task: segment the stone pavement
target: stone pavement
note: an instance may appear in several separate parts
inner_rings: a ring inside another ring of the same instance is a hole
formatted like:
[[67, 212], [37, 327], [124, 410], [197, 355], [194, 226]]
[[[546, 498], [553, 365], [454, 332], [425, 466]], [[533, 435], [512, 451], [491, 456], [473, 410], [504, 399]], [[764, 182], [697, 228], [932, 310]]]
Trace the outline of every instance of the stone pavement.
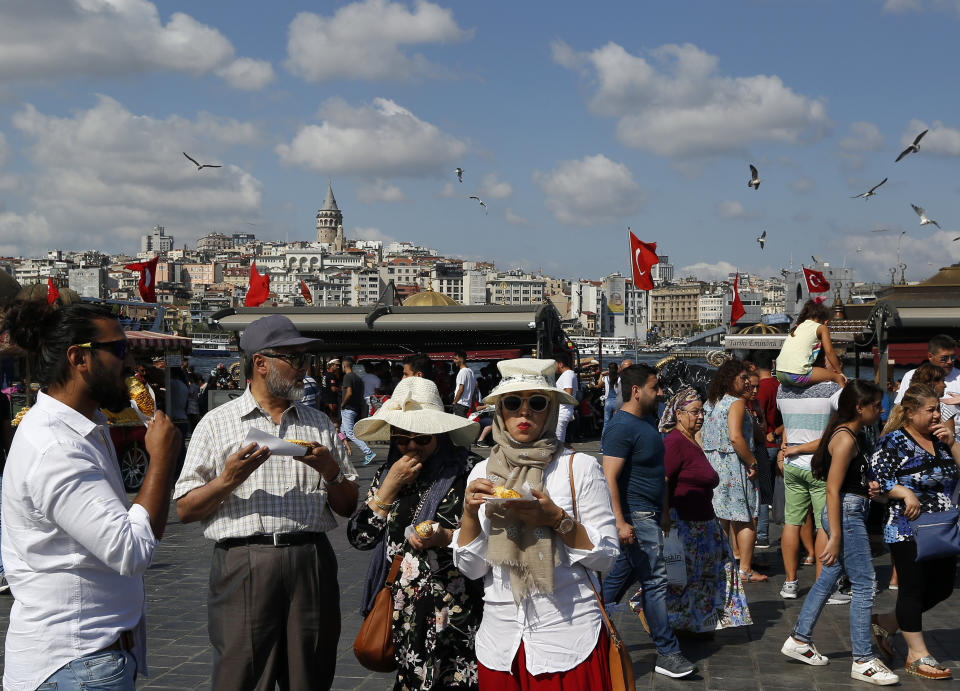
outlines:
[[[778, 594], [783, 572], [776, 548], [758, 553], [757, 561], [771, 578], [767, 584], [751, 584], [747, 590], [754, 622], [753, 626], [718, 632], [712, 641], [681, 641], [684, 652], [700, 667], [697, 676], [683, 680], [672, 680], [652, 672], [656, 652], [636, 617], [628, 611], [619, 612], [614, 619], [630, 648], [639, 689], [798, 689], [869, 688], [866, 684], [851, 680], [848, 606], [827, 606], [814, 633], [818, 649], [833, 660], [827, 667], [812, 667], [785, 658], [778, 652], [800, 611], [803, 596], [813, 581], [813, 567], [801, 569], [801, 598], [784, 602]], [[206, 593], [211, 544], [202, 537], [198, 524], [181, 525], [173, 514], [146, 580], [151, 677], [140, 681], [138, 689], [208, 689], [212, 658], [206, 631]], [[357, 609], [369, 555], [350, 548], [342, 525], [330, 536], [339, 561], [343, 626], [335, 689], [387, 689], [392, 687], [392, 676], [369, 672], [356, 663], [351, 646], [361, 622]], [[924, 617], [930, 652], [960, 675], [960, 592]], [[960, 681], [928, 682], [910, 677], [903, 671], [905, 646], [898, 636], [896, 643], [899, 654], [893, 669], [901, 676], [901, 688], [960, 688]], [[0, 635], [6, 631], [12, 597], [0, 595]], [[885, 585], [890, 575], [887, 555], [875, 559], [879, 582]], [[878, 596], [876, 607], [885, 611], [893, 606], [895, 595], [885, 589]], [[376, 467], [360, 467], [361, 487], [364, 492]], [[576, 445], [579, 450], [598, 454], [597, 442]], [[378, 453], [385, 456], [385, 447], [379, 446]]]

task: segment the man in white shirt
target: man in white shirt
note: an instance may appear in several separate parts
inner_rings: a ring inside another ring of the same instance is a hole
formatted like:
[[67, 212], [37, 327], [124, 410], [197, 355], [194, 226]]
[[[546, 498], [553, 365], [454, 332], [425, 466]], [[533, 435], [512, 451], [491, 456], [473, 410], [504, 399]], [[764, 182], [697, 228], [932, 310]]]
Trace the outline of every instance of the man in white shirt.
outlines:
[[477, 388], [476, 376], [467, 364], [466, 351], [460, 350], [454, 352], [454, 362], [458, 368], [456, 379], [456, 389], [452, 409], [453, 413], [462, 417], [467, 417], [471, 407], [475, 400]]
[[[336, 558], [326, 533], [338, 526], [334, 514], [349, 518], [357, 506], [356, 474], [328, 416], [302, 403], [303, 378], [311, 356], [305, 351], [319, 342], [302, 336], [286, 316], [275, 314], [258, 319], [248, 326], [239, 342], [251, 381], [243, 395], [211, 411], [200, 421], [191, 438], [185, 466], [175, 488], [178, 515], [183, 523], [201, 520], [206, 538], [214, 541], [208, 601], [208, 629], [215, 656], [212, 688], [216, 691], [243, 689], [273, 689], [279, 681], [285, 689], [329, 690], [334, 678], [340, 629], [340, 599]], [[269, 446], [243, 442], [252, 430], [279, 438], [310, 442], [302, 457], [272, 456]]]
[[[572, 368], [572, 354], [566, 351], [561, 351], [555, 356], [557, 376], [556, 387], [576, 397], [579, 390], [579, 384], [575, 373]], [[556, 435], [561, 442], [565, 442], [567, 427], [574, 417], [574, 406], [570, 404], [561, 404], [558, 416]]]
[[[928, 342], [928, 361], [946, 371], [945, 382], [946, 386], [945, 395], [960, 395], [960, 370], [955, 365], [957, 350], [957, 342], [950, 336], [941, 334], [934, 337]], [[909, 387], [915, 370], [910, 370], [903, 377], [894, 402], [897, 406], [901, 403], [904, 394]]]
[[4, 472], [2, 508], [2, 557], [15, 600], [6, 637], [3, 686], [7, 691], [32, 690], [49, 683], [50, 688], [76, 688], [74, 679], [81, 678], [92, 688], [103, 688], [97, 682], [110, 682], [110, 688], [133, 690], [136, 674], [146, 674], [143, 575], [149, 566], [167, 521], [170, 482], [181, 438], [168, 416], [159, 411], [148, 426], [144, 444], [151, 460], [141, 489], [131, 504], [127, 500], [114, 447], [101, 407], [119, 411], [131, 403], [124, 381], [125, 370], [133, 366], [122, 327], [107, 309], [87, 304], [73, 304], [47, 316], [45, 306], [34, 305], [8, 313], [6, 325], [16, 343], [39, 354], [40, 395], [19, 425]]

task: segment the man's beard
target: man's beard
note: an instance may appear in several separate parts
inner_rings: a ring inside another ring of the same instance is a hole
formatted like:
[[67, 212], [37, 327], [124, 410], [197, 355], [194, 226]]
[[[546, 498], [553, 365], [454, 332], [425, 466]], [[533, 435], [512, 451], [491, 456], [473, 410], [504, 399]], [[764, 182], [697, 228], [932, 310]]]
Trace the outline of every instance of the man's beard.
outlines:
[[268, 370], [265, 380], [267, 391], [272, 395], [292, 402], [302, 400], [304, 393], [304, 386], [302, 380], [287, 381], [280, 375], [278, 371], [271, 366]]
[[130, 406], [130, 395], [122, 378], [112, 380], [96, 358], [92, 358], [92, 364], [89, 374], [85, 376], [88, 389], [88, 395], [101, 407], [113, 412], [120, 412]]

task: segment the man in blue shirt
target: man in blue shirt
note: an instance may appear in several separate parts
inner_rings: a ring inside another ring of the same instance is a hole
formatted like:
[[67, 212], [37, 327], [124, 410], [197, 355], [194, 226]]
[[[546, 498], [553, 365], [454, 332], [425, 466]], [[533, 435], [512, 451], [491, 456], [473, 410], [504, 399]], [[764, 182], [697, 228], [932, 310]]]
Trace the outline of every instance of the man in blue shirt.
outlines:
[[640, 363], [620, 371], [623, 404], [603, 430], [603, 468], [609, 488], [622, 551], [616, 564], [603, 582], [604, 601], [609, 604], [619, 601], [638, 578], [643, 590], [643, 609], [658, 656], [654, 671], [674, 678], [685, 677], [695, 672], [697, 667], [684, 657], [668, 619], [666, 603], [667, 579], [663, 556], [663, 534], [659, 525], [664, 514], [666, 490], [663, 443], [657, 428], [656, 412], [658, 399], [662, 394], [655, 368]]

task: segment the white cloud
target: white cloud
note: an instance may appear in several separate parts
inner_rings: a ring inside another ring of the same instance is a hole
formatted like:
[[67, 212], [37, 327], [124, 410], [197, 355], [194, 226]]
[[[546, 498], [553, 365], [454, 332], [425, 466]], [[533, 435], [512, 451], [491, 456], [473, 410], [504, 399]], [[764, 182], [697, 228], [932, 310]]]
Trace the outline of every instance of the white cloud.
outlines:
[[52, 248], [56, 247], [61, 238], [56, 237], [52, 232], [46, 218], [34, 212], [22, 215], [11, 212], [0, 212], [0, 254], [7, 256], [31, 255], [36, 256], [43, 255]]
[[507, 207], [505, 211], [505, 220], [512, 225], [525, 226], [530, 225], [530, 220], [513, 212], [512, 208]]
[[217, 72], [219, 76], [223, 77], [232, 87], [245, 90], [257, 91], [262, 89], [275, 79], [275, 74], [271, 62], [249, 58], [239, 58]]
[[229, 84], [233, 84], [234, 49], [230, 41], [215, 28], [204, 24], [182, 12], [174, 12], [165, 25], [155, 5], [147, 0], [9, 0], [0, 5], [0, 79], [34, 81], [53, 80], [76, 76], [125, 75], [164, 70], [201, 75], [225, 69]]
[[359, 187], [356, 192], [356, 196], [359, 202], [364, 203], [373, 203], [377, 202], [388, 203], [393, 203], [410, 201], [399, 187], [384, 180], [377, 180], [372, 184]]
[[[845, 229], [830, 236], [830, 248], [834, 255], [845, 257], [847, 264], [855, 267], [858, 277], [867, 280], [890, 282], [890, 269], [897, 265], [899, 244], [899, 259], [907, 266], [906, 275], [907, 281], [924, 279], [936, 272], [939, 268], [960, 261], [960, 242], [954, 242], [953, 238], [959, 234], [955, 231], [945, 231], [909, 230], [907, 235], [900, 239], [901, 228], [894, 227], [887, 233], [868, 232], [860, 229]], [[897, 270], [897, 280], [901, 274]]]
[[636, 212], [644, 204], [643, 193], [627, 166], [613, 161], [601, 154], [577, 160], [562, 161], [553, 171], [545, 173], [536, 170], [532, 179], [540, 186], [546, 197], [546, 205], [560, 223], [589, 226], [599, 222], [612, 222]]
[[396, 239], [382, 232], [379, 228], [373, 227], [359, 227], [351, 229], [350, 234], [352, 237], [363, 240], [374, 240], [383, 242], [386, 245], [397, 241]]
[[850, 124], [848, 135], [840, 139], [837, 145], [839, 155], [847, 169], [858, 169], [863, 168], [865, 161], [865, 154], [882, 150], [885, 144], [885, 138], [877, 126], [872, 123], [864, 121], [857, 121]]
[[790, 185], [790, 187], [796, 194], [806, 194], [813, 190], [815, 186], [815, 181], [809, 177], [803, 177], [793, 181]]
[[686, 266], [681, 267], [679, 272], [681, 276], [693, 276], [701, 280], [723, 280], [727, 279], [729, 274], [737, 271], [737, 267], [729, 262], [725, 261], [719, 261], [715, 263], [701, 262]]
[[924, 130], [930, 129], [921, 141], [920, 146], [921, 154], [927, 153], [951, 157], [960, 156], [960, 130], [947, 126], [941, 121], [934, 121], [931, 126], [919, 119], [912, 119], [900, 139], [901, 149], [912, 143], [915, 137]]
[[320, 109], [322, 124], [303, 126], [290, 143], [278, 145], [275, 150], [284, 162], [328, 174], [356, 174], [374, 177], [424, 177], [441, 173], [451, 162], [463, 156], [469, 148], [467, 143], [418, 118], [410, 111], [389, 99], [375, 98], [371, 105], [354, 107], [337, 97], [326, 101]]
[[922, 0], [885, 0], [882, 8], [884, 13], [903, 13], [911, 11], [920, 11], [924, 9]]
[[442, 189], [437, 196], [444, 198], [451, 198], [457, 195], [457, 192], [454, 183], [448, 182], [444, 184]]
[[330, 18], [307, 12], [300, 12], [289, 25], [287, 69], [311, 83], [339, 79], [406, 79], [422, 75], [431, 76], [444, 71], [419, 54], [409, 55], [402, 49], [408, 46], [453, 42], [468, 39], [473, 33], [462, 30], [453, 18], [453, 11], [423, 0], [416, 0], [412, 10], [403, 3], [384, 0], [364, 0], [342, 6]]
[[649, 52], [652, 61], [630, 54], [621, 46], [612, 42], [590, 52], [577, 52], [561, 40], [552, 44], [553, 59], [565, 68], [577, 71], [597, 87], [589, 103], [590, 110], [597, 115], [618, 118], [616, 130], [618, 139], [628, 146], [648, 150], [662, 156], [698, 156], [742, 151], [751, 142], [768, 141], [792, 143], [821, 136], [830, 126], [823, 101], [795, 93], [776, 75], [729, 77], [718, 74], [718, 58], [691, 44], [667, 44]]
[[726, 200], [719, 203], [716, 208], [718, 216], [725, 219], [744, 220], [750, 220], [758, 218], [757, 212], [747, 210], [741, 202]]
[[13, 189], [18, 186], [18, 180], [17, 176], [4, 174], [3, 167], [9, 162], [12, 157], [12, 151], [6, 141], [4, 133], [0, 131], [0, 191]]
[[[256, 141], [257, 129], [246, 123], [202, 113], [192, 120], [174, 114], [163, 119], [131, 113], [118, 101], [101, 95], [94, 107], [63, 118], [44, 114], [28, 104], [14, 115], [13, 124], [27, 142], [23, 152], [34, 168], [28, 184], [32, 208], [41, 212], [58, 239], [52, 246], [67, 239], [73, 247], [98, 247], [106, 249], [129, 246], [154, 224], [161, 223], [180, 243], [209, 231], [211, 223], [221, 227], [236, 226], [260, 211], [261, 182], [223, 157], [231, 147]], [[182, 150], [207, 162], [223, 163], [224, 168], [199, 171], [181, 155]]]
[[513, 193], [513, 188], [509, 182], [499, 180], [496, 172], [485, 175], [481, 183], [481, 196], [489, 198], [498, 199], [509, 198]]

